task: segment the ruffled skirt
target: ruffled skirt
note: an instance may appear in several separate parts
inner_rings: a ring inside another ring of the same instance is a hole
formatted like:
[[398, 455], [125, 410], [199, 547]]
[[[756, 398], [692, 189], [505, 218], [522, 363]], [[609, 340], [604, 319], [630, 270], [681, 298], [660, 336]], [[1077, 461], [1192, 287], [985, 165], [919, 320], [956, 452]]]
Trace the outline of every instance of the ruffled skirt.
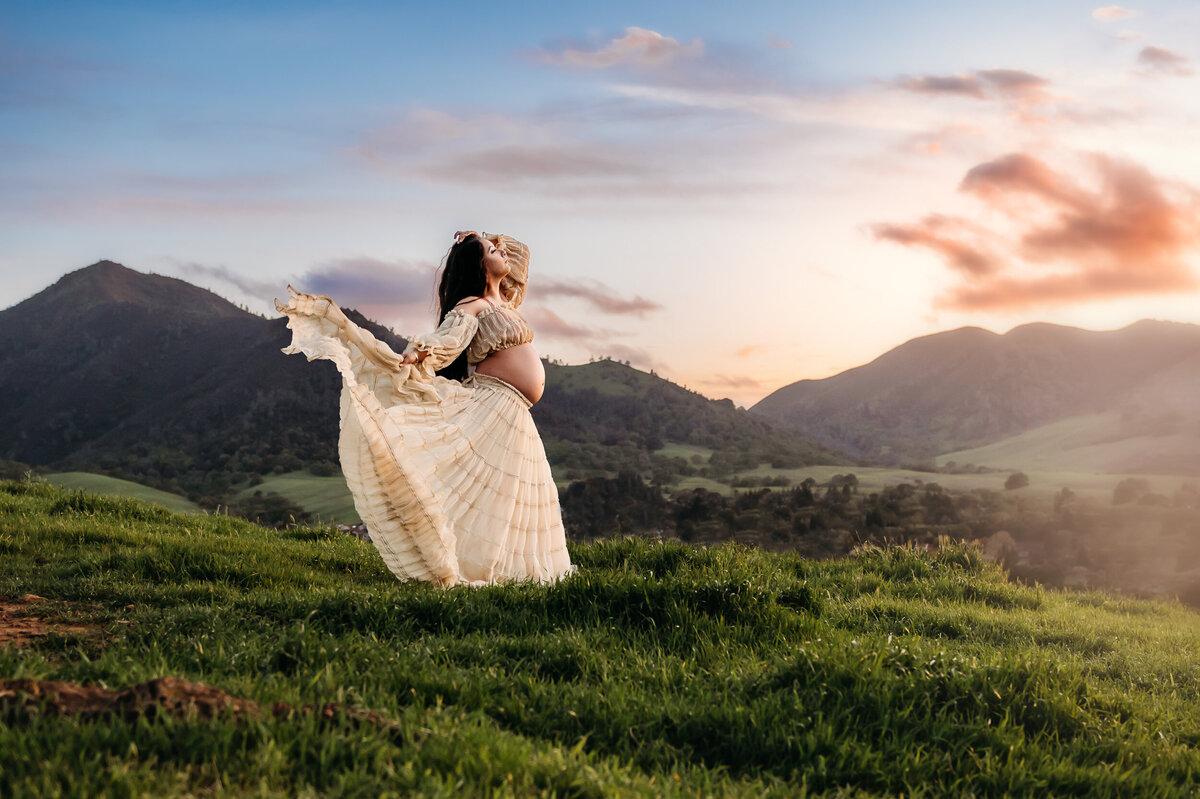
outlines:
[[400, 579], [419, 579], [444, 585], [520, 580], [553, 581], [574, 570], [569, 560], [556, 487], [525, 396], [497, 377], [475, 374], [463, 383], [422, 374], [416, 367], [398, 365], [399, 356], [360, 328], [349, 329], [327, 309], [298, 307], [295, 299], [279, 309], [288, 315], [294, 341], [284, 352], [331, 360], [337, 365], [343, 379], [339, 449], [341, 464], [358, 512], [389, 569]]

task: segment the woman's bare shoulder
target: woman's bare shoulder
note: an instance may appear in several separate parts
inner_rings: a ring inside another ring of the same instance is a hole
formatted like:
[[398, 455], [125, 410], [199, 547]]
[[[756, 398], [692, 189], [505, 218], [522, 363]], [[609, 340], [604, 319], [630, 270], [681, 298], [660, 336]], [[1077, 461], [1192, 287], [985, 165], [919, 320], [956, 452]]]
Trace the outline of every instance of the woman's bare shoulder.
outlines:
[[454, 306], [453, 310], [455, 310], [473, 316], [477, 316], [482, 310], [491, 306], [486, 300], [480, 297], [467, 297]]

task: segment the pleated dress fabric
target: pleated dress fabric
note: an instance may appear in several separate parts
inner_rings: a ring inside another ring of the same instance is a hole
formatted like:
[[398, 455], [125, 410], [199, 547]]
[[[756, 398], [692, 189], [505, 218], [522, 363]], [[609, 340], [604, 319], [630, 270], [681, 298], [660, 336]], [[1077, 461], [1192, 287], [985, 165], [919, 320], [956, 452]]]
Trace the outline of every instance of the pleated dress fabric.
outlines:
[[398, 578], [424, 580], [447, 586], [463, 583], [478, 584], [513, 580], [554, 581], [571, 572], [557, 492], [543, 446], [529, 411], [530, 403], [518, 390], [498, 378], [476, 373], [462, 383], [432, 375], [474, 341], [480, 326], [477, 317], [452, 310], [435, 333], [411, 338], [409, 348], [430, 353], [420, 365], [401, 365], [401, 356], [349, 320], [329, 298], [299, 293], [290, 288], [290, 302], [276, 307], [288, 317], [294, 339], [284, 352], [333, 361], [342, 376], [339, 448], [341, 464], [356, 507], [386, 565]]

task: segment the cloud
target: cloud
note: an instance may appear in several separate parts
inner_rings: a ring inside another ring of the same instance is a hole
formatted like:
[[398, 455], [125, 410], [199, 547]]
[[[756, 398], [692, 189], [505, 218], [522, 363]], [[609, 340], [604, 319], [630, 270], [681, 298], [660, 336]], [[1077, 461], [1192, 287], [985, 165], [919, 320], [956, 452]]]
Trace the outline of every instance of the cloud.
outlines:
[[1200, 284], [1185, 263], [1185, 256], [1200, 246], [1200, 191], [1159, 179], [1137, 164], [1101, 155], [1089, 155], [1084, 162], [1097, 179], [1094, 186], [1085, 185], [1028, 154], [1015, 153], [976, 166], [965, 175], [959, 190], [983, 203], [987, 211], [1003, 220], [1007, 229], [1001, 234], [967, 221], [932, 215], [913, 225], [879, 224], [872, 228], [878, 239], [937, 252], [958, 277], [958, 283], [936, 301], [939, 307], [961, 310], [1007, 310], [1042, 304], [1091, 301], [1122, 296], [1195, 290]]
[[268, 300], [280, 292], [280, 282], [258, 281], [246, 275], [233, 272], [225, 266], [210, 266], [194, 262], [176, 262], [177, 269], [191, 279], [200, 279], [215, 280], [237, 288], [250, 297], [264, 300]]
[[395, 305], [408, 305], [432, 302], [435, 268], [427, 264], [416, 264], [405, 261], [386, 261], [369, 257], [357, 257], [329, 261], [313, 268], [297, 279], [297, 287], [308, 293], [329, 295], [346, 304]]
[[675, 39], [652, 30], [630, 26], [622, 35], [603, 42], [583, 42], [569, 40], [544, 48], [522, 53], [531, 62], [555, 68], [602, 75], [606, 80], [618, 75], [655, 85], [680, 88], [734, 91], [780, 91], [781, 78], [786, 75], [786, 66], [780, 62], [780, 51], [790, 49], [790, 43], [778, 37], [769, 38], [767, 48], [721, 43], [711, 44], [697, 37], [685, 45]]
[[1097, 20], [1107, 22], [1129, 19], [1140, 15], [1139, 11], [1129, 9], [1118, 6], [1107, 6], [1096, 8], [1092, 13], [1092, 17]]
[[1049, 84], [1047, 79], [1026, 71], [1013, 69], [986, 69], [952, 75], [928, 75], [916, 77], [903, 77], [893, 82], [894, 87], [921, 94], [962, 96], [980, 100], [993, 98], [1016, 99], [1027, 101], [1039, 101], [1045, 98], [1045, 91]]
[[935, 214], [931, 214], [915, 224], [904, 225], [888, 224], [876, 224], [870, 228], [877, 239], [907, 246], [918, 246], [930, 249], [941, 255], [952, 269], [969, 276], [982, 277], [996, 272], [1002, 265], [998, 257], [978, 241], [982, 236], [982, 230], [963, 219]]
[[616, 295], [610, 288], [594, 281], [573, 281], [569, 282], [552, 278], [542, 277], [532, 291], [540, 299], [550, 297], [568, 297], [582, 299], [601, 312], [617, 315], [631, 315], [643, 317], [646, 313], [661, 310], [663, 305], [636, 295], [631, 298], [623, 298]]
[[610, 182], [617, 179], [646, 176], [644, 167], [652, 169], [652, 165], [640, 163], [645, 160], [627, 148], [604, 143], [574, 143], [539, 145], [506, 144], [466, 151], [429, 165], [421, 170], [426, 175], [452, 183], [477, 184], [484, 179], [508, 186], [515, 182], [526, 183], [564, 179], [603, 179]]
[[714, 398], [727, 397], [743, 407], [749, 407], [776, 388], [784, 381], [763, 379], [758, 377], [739, 374], [709, 373], [702, 376], [689, 378], [686, 382], [687, 386], [693, 390], [697, 390], [706, 397]]
[[389, 261], [364, 256], [330, 260], [315, 266], [290, 281], [297, 289], [306, 293], [328, 295], [343, 308], [355, 308], [371, 319], [387, 324], [396, 324], [412, 333], [414, 328], [422, 332], [435, 324], [436, 310], [436, 269], [432, 264], [407, 262], [403, 260]]
[[794, 44], [789, 40], [774, 34], [768, 35], [767, 45], [770, 49], [777, 50], [790, 50], [794, 49]]
[[574, 47], [567, 43], [555, 49], [535, 51], [529, 54], [535, 61], [559, 67], [590, 69], [605, 69], [618, 66], [630, 66], [638, 68], [658, 68], [676, 59], [698, 57], [704, 54], [704, 42], [694, 38], [690, 44], [684, 45], [675, 39], [656, 32], [638, 27], [627, 27], [622, 35], [598, 46], [588, 46]]
[[662, 370], [666, 365], [656, 359], [643, 349], [626, 345], [612, 343], [605, 345], [605, 350], [603, 354], [621, 361], [629, 361], [631, 365], [646, 370]]
[[127, 65], [87, 57], [75, 49], [49, 48], [42, 42], [33, 47], [10, 36], [0, 35], [0, 106], [10, 110], [17, 108], [69, 108], [91, 114], [110, 111], [90, 97], [97, 87], [125, 81], [146, 82], [150, 76], [134, 70]]
[[1195, 74], [1193, 69], [1187, 65], [1191, 62], [1187, 58], [1160, 47], [1152, 46], [1145, 46], [1138, 55], [1138, 63], [1148, 69], [1158, 73], [1180, 76], [1190, 76]]
[[574, 325], [565, 321], [557, 314], [549, 309], [538, 306], [522, 307], [522, 313], [534, 328], [539, 336], [551, 338], [581, 341], [590, 341], [602, 337], [601, 333], [590, 328]]
[[[472, 109], [407, 112], [399, 121], [364, 131], [352, 153], [375, 173], [385, 172], [398, 179], [553, 197], [621, 199], [623, 208], [645, 201], [723, 199], [740, 194], [760, 192], [772, 179], [767, 173], [757, 182], [745, 165], [758, 150], [747, 145], [745, 130], [714, 130], [712, 125], [698, 125], [696, 117], [710, 112], [670, 109], [664, 113], [660, 105], [622, 98], [594, 104], [542, 109], [518, 116], [483, 112]], [[706, 163], [707, 169], [696, 170], [695, 163]]]
[[913, 78], [903, 78], [895, 82], [897, 86], [906, 90], [926, 94], [948, 94], [969, 96], [979, 99], [984, 97], [984, 88], [981, 81], [974, 76], [966, 75], [955, 75], [951, 76], [925, 76]]
[[522, 306], [523, 314], [533, 327], [539, 340], [552, 339], [566, 342], [594, 357], [608, 357], [623, 361], [627, 360], [634, 365], [644, 369], [660, 369], [664, 366], [644, 350], [620, 343], [618, 339], [628, 336], [629, 332], [592, 328], [573, 324], [563, 319], [555, 312], [540, 306]]
[[698, 385], [743, 391], [750, 390], [758, 390], [774, 386], [776, 382], [745, 375], [713, 374], [695, 381]]

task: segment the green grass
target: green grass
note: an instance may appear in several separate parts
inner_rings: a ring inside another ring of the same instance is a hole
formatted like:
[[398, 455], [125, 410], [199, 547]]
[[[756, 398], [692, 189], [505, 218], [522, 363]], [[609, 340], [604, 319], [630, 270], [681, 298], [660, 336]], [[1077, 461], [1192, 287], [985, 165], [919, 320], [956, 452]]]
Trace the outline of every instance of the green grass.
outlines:
[[683, 476], [678, 478], [676, 482], [666, 487], [671, 493], [677, 493], [684, 490], [692, 490], [700, 488], [725, 496], [731, 496], [735, 490], [728, 485], [706, 477], [698, 476]]
[[160, 505], [176, 512], [199, 512], [199, 506], [182, 496], [118, 478], [85, 472], [63, 472], [47, 474], [41, 479], [69, 489], [78, 489], [98, 494], [131, 498]]
[[1189, 428], [1181, 420], [1159, 420], [1122, 417], [1119, 412], [1075, 416], [1035, 428], [985, 446], [943, 454], [935, 459], [940, 466], [951, 460], [961, 464], [973, 463], [1003, 469], [1015, 469], [1049, 472], [1190, 475], [1193, 479], [1200, 474], [1200, 453], [1194, 424]]
[[865, 551], [843, 561], [817, 562], [735, 546], [699, 549], [634, 539], [572, 547], [579, 573], [557, 584], [441, 589], [395, 581], [370, 545], [323, 529], [268, 530], [230, 517], [175, 515], [155, 506], [32, 484], [0, 483], [0, 598], [32, 593], [72, 603], [99, 632], [52, 636], [30, 646], [0, 650], [0, 676], [71, 680], [118, 688], [167, 674], [198, 680], [264, 704], [337, 702], [377, 711], [398, 724], [396, 733], [312, 718], [217, 721], [0, 717], [0, 795], [434, 795], [1191, 796], [1200, 771], [1200, 616], [1176, 605], [1014, 586], [970, 549]]
[[325, 477], [317, 477], [306, 471], [296, 471], [279, 475], [265, 476], [261, 484], [247, 487], [238, 492], [238, 498], [249, 497], [259, 490], [264, 493], [275, 492], [293, 502], [326, 523], [358, 523], [360, 519], [354, 507], [353, 500], [344, 478], [340, 475]]

